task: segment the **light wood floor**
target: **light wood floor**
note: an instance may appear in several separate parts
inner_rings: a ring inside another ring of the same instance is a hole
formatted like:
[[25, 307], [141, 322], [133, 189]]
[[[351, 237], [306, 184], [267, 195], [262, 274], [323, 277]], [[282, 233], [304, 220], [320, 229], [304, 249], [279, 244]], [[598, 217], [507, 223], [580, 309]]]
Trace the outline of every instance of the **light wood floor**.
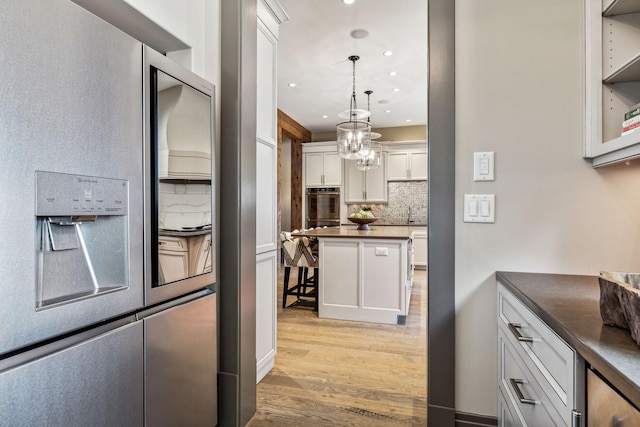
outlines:
[[[257, 413], [249, 423], [249, 427], [272, 426], [426, 426], [426, 271], [416, 271], [409, 314], [405, 325], [389, 325], [320, 319], [310, 309], [300, 308], [278, 309], [278, 345], [274, 368], [257, 387]], [[278, 291], [280, 304], [282, 295], [282, 274], [280, 274]], [[292, 269], [291, 280], [296, 281], [296, 269]], [[289, 303], [295, 300], [290, 296]]]

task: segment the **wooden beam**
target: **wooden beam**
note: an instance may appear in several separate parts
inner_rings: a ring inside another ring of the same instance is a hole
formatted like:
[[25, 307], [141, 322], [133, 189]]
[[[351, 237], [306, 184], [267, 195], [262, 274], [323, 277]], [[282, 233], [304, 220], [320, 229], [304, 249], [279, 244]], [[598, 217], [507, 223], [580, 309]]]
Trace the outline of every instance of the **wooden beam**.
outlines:
[[311, 142], [311, 132], [305, 128], [285, 113], [278, 109], [278, 126], [290, 139], [294, 140], [298, 140], [301, 142]]
[[291, 229], [299, 229], [303, 227], [302, 196], [303, 192], [302, 183], [302, 142], [311, 142], [311, 132], [279, 109], [278, 111], [278, 194], [277, 198], [278, 220], [278, 232], [281, 232], [281, 223], [280, 186], [283, 184], [281, 178], [281, 168], [282, 164], [281, 151], [283, 137], [287, 137], [292, 141], [291, 150], [291, 183], [284, 183], [291, 186]]

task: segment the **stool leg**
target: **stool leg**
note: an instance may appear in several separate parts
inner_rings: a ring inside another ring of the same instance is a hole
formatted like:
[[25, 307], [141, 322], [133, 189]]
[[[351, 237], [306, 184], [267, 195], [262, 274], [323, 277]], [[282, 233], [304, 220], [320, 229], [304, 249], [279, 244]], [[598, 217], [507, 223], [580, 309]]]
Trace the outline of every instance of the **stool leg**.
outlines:
[[284, 271], [283, 288], [283, 293], [282, 308], [286, 308], [286, 302], [288, 294], [288, 285], [290, 274], [290, 267], [286, 266]]
[[303, 290], [302, 294], [305, 295], [307, 294], [307, 284], [309, 279], [308, 276], [309, 271], [308, 267], [305, 267], [304, 270], [304, 279], [302, 283], [303, 289]]
[[301, 289], [304, 283], [304, 280], [306, 280], [307, 272], [307, 268], [303, 267], [299, 267], [298, 274], [297, 289], [297, 297], [299, 301], [301, 294]]
[[319, 289], [318, 285], [319, 281], [318, 277], [319, 273], [319, 269], [318, 268], [314, 268], [314, 276], [313, 281], [314, 279], [315, 293], [315, 298], [314, 309], [317, 313], [318, 311]]

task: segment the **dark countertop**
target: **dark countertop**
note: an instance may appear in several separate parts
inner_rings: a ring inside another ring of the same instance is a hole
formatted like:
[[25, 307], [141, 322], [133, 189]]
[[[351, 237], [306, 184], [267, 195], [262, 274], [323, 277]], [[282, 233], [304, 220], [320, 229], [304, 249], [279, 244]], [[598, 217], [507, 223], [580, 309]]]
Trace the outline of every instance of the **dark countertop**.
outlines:
[[[419, 227], [425, 227], [428, 225], [425, 223], [392, 223], [381, 221], [377, 221], [375, 224], [378, 226], [398, 226]], [[341, 225], [352, 225], [351, 221], [346, 223], [342, 223]]]
[[411, 238], [414, 232], [413, 227], [405, 226], [377, 226], [374, 224], [369, 224], [370, 230], [357, 230], [357, 224], [353, 224], [347, 226], [319, 228], [292, 233], [295, 236], [304, 236], [322, 238], [370, 238], [393, 239], [403, 239], [407, 240]]
[[600, 316], [599, 303], [600, 294], [597, 276], [587, 276], [505, 272], [496, 272], [496, 279], [510, 290], [529, 308], [582, 356], [586, 362], [599, 372], [634, 404], [640, 408], [640, 348], [633, 340], [628, 330], [604, 325]]

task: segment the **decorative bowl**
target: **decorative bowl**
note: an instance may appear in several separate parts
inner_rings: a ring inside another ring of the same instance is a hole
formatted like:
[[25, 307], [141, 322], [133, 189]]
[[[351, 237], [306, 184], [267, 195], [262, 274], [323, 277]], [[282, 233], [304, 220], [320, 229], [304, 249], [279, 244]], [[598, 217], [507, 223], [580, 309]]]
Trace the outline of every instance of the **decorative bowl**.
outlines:
[[599, 277], [600, 293], [600, 310], [602, 319], [604, 324], [621, 328], [629, 329], [633, 339], [640, 347], [640, 274], [636, 273], [606, 272], [601, 272]]
[[375, 217], [371, 218], [364, 218], [348, 217], [348, 220], [359, 225], [357, 229], [360, 230], [368, 230], [370, 229], [368, 224], [372, 223], [378, 220], [380, 218]]

